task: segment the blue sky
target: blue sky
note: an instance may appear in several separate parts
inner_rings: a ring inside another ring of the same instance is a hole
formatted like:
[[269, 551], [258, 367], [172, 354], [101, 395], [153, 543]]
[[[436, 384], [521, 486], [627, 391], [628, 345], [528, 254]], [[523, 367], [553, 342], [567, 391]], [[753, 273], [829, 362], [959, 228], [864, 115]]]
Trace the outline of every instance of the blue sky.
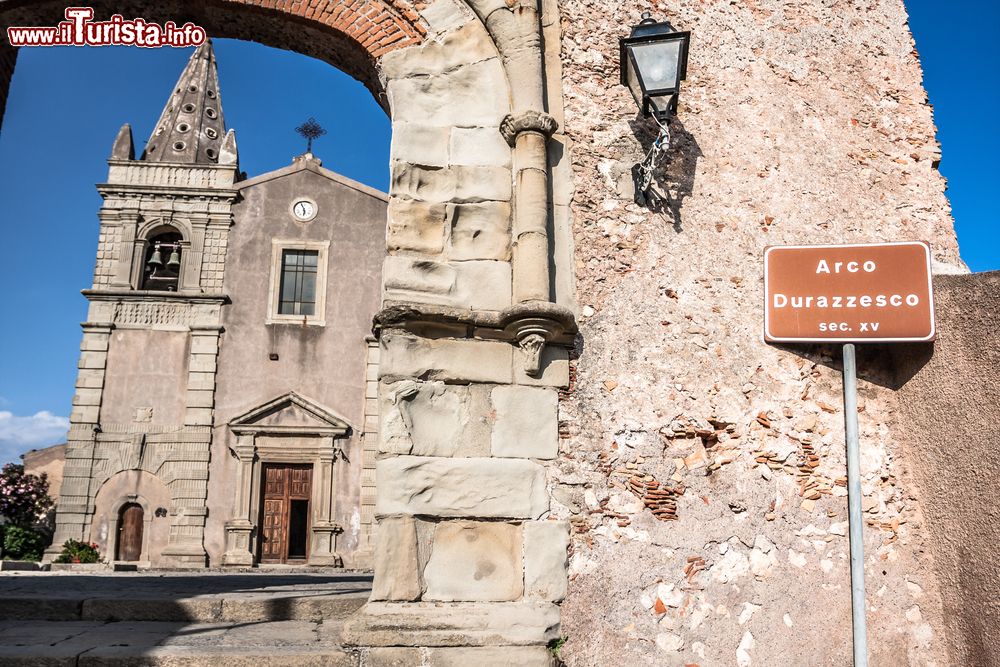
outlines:
[[[98, 225], [96, 213], [102, 203], [93, 185], [106, 177], [106, 159], [119, 126], [131, 122], [138, 152], [141, 148], [191, 50], [106, 48], [21, 49], [0, 137], [0, 231], [0, 283], [6, 286], [0, 338], [0, 463], [15, 459], [18, 453], [60, 441], [65, 435], [76, 370], [81, 321], [86, 318], [86, 302], [78, 292], [91, 284]], [[236, 129], [242, 168], [252, 176], [285, 166], [305, 145], [293, 128], [312, 115], [329, 131], [313, 148], [326, 167], [383, 190], [387, 188], [390, 128], [387, 118], [364, 87], [324, 62], [242, 41], [215, 41], [226, 126]], [[947, 178], [963, 258], [974, 271], [1000, 269], [1000, 239], [990, 196], [995, 188], [1000, 140], [994, 126], [1000, 88], [997, 30], [1000, 26], [1000, 3], [947, 3], [906, 0], [943, 148], [942, 172]]]

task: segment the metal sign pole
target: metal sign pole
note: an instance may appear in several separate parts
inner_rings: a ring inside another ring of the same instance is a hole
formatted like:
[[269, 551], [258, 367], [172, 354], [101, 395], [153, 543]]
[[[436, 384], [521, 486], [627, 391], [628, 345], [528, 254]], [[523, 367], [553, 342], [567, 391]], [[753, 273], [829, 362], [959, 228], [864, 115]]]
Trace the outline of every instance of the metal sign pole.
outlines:
[[867, 667], [868, 661], [865, 602], [863, 530], [861, 500], [860, 466], [855, 345], [847, 342], [843, 347], [843, 382], [848, 478], [848, 500], [850, 543], [850, 561], [852, 604], [854, 667]]

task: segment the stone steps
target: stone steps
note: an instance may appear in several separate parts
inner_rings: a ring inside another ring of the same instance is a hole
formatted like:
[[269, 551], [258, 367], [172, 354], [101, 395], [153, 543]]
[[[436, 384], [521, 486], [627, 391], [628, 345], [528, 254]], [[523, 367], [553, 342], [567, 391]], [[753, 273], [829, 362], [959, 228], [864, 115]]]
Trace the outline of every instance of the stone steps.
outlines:
[[145, 621], [210, 623], [215, 622], [253, 622], [298, 620], [311, 621], [344, 618], [363, 606], [368, 597], [368, 591], [351, 591], [337, 594], [300, 597], [275, 595], [211, 596], [185, 598], [167, 597], [102, 598], [58, 597], [0, 597], [0, 621], [27, 620], [51, 621]]
[[264, 667], [358, 666], [360, 660], [358, 653], [340, 647], [340, 622], [282, 621], [254, 623], [95, 622], [9, 621], [0, 623], [0, 665], [15, 667]]

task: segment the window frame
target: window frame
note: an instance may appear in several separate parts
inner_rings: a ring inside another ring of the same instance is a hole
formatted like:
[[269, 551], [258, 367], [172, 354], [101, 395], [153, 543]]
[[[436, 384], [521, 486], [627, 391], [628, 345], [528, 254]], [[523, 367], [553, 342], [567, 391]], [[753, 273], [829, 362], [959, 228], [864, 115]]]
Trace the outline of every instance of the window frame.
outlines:
[[[327, 272], [329, 241], [311, 241], [272, 239], [272, 250], [270, 276], [270, 286], [268, 299], [266, 324], [304, 324], [314, 326], [325, 326], [325, 314], [327, 283]], [[312, 316], [304, 315], [282, 314], [278, 312], [280, 301], [280, 291], [283, 268], [282, 259], [284, 250], [317, 251], [316, 295], [315, 312]]]

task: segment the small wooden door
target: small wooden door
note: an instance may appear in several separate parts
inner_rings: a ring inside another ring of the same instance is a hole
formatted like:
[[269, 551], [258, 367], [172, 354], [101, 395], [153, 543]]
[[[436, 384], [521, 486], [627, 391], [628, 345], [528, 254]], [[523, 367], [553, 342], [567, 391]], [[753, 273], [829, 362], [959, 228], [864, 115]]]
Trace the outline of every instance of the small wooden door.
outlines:
[[290, 561], [305, 561], [308, 553], [308, 533], [309, 529], [312, 467], [306, 465], [266, 464], [262, 470], [263, 484], [261, 522], [260, 563], [286, 563]]
[[115, 560], [124, 561], [140, 561], [142, 546], [144, 515], [142, 507], [135, 503], [128, 503], [121, 508], [119, 515]]

